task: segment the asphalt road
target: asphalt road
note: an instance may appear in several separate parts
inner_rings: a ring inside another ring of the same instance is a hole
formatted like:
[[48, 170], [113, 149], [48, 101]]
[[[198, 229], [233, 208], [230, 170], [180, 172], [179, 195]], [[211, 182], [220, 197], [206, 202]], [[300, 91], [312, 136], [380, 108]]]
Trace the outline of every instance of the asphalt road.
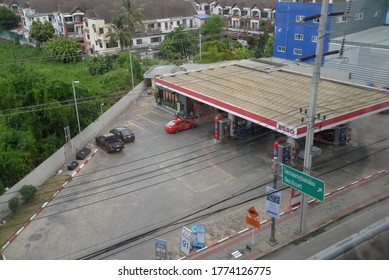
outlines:
[[[389, 207], [389, 198], [388, 198], [345, 217], [329, 225], [324, 227], [322, 232], [318, 235], [300, 243], [292, 243], [272, 253], [266, 255], [260, 259], [275, 260], [304, 260], [326, 249], [334, 244], [343, 240], [377, 222], [388, 217]], [[375, 184], [383, 182], [377, 181]], [[383, 249], [381, 248], [371, 248], [374, 249]]]
[[[168, 241], [169, 256], [174, 260], [180, 257], [180, 229], [182, 225], [190, 226], [193, 222], [206, 224], [206, 242], [211, 243], [221, 239], [246, 227], [244, 216], [246, 211], [254, 202], [242, 202], [264, 193], [264, 187], [273, 178], [270, 169], [274, 138], [271, 133], [269, 137], [261, 136], [247, 140], [243, 139], [233, 140], [228, 143], [216, 144], [213, 140], [213, 123], [207, 123], [200, 119], [199, 127], [172, 135], [164, 132], [163, 127], [173, 116], [153, 106], [152, 97], [143, 97], [137, 103], [132, 105], [115, 122], [106, 127], [105, 132], [116, 126], [128, 126], [134, 131], [136, 138], [135, 142], [126, 144], [125, 148], [121, 153], [107, 154], [101, 149], [73, 180], [61, 192], [5, 250], [6, 259], [77, 259], [118, 244], [115, 250], [96, 256], [96, 258], [142, 260], [156, 258], [153, 239], [158, 237]], [[354, 166], [350, 166], [340, 175], [329, 174], [320, 179], [328, 181], [327, 190], [338, 187], [343, 182], [350, 182], [361, 176], [368, 175], [382, 169], [382, 165], [387, 163], [387, 152], [377, 153], [374, 161], [369, 159]], [[388, 133], [373, 127], [371, 123], [388, 123], [388, 118], [384, 115], [376, 115], [373, 120], [364, 120], [354, 126], [355, 136], [366, 141], [373, 141], [383, 137]], [[289, 189], [283, 192], [281, 210], [289, 208]], [[329, 148], [322, 151], [328, 155], [336, 154], [342, 149]], [[263, 209], [263, 200], [256, 199], [257, 209]], [[355, 146], [363, 145], [358, 138], [353, 142]], [[365, 129], [369, 129], [366, 135], [362, 135]], [[203, 214], [216, 214], [209, 216], [200, 216]], [[227, 208], [235, 203], [237, 207]], [[225, 207], [226, 211], [217, 212]]]

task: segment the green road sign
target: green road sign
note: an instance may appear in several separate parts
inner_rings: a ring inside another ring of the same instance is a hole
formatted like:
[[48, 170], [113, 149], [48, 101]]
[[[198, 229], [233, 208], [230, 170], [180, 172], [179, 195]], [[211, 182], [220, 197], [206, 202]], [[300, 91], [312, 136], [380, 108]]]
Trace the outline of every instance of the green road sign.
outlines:
[[282, 167], [282, 182], [287, 185], [293, 188], [311, 196], [321, 201], [324, 201], [325, 183], [321, 180], [320, 180], [302, 172], [283, 164]]

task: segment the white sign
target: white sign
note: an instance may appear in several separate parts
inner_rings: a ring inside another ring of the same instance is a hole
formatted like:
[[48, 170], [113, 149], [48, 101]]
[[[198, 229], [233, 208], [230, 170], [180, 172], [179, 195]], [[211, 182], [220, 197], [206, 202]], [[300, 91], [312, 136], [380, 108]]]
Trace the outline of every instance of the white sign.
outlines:
[[192, 239], [192, 231], [184, 226], [182, 229], [181, 236], [180, 248], [182, 253], [183, 252], [186, 256], [187, 255], [191, 252], [190, 251]]
[[274, 218], [279, 219], [280, 215], [280, 213], [281, 192], [277, 191], [273, 188], [269, 186], [266, 186], [266, 190], [267, 194], [266, 199], [266, 215], [267, 215]]

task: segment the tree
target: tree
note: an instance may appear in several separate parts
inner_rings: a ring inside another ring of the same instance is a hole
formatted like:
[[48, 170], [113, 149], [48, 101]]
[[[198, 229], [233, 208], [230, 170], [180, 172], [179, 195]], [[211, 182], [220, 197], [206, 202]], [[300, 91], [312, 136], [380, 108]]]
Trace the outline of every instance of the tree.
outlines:
[[23, 185], [19, 192], [20, 192], [21, 195], [24, 201], [25, 202], [29, 201], [35, 194], [37, 190], [37, 188], [35, 186], [31, 185]]
[[65, 63], [74, 62], [79, 60], [79, 55], [80, 51], [79, 44], [76, 40], [69, 38], [58, 38], [56, 39], [52, 38], [47, 41], [44, 47], [45, 51], [47, 51], [53, 58], [55, 60], [61, 61]]
[[133, 33], [138, 30], [143, 30], [144, 28], [143, 19], [144, 21], [145, 17], [142, 12], [141, 8], [137, 7], [135, 0], [121, 0], [120, 3], [120, 10], [122, 11], [121, 15], [123, 16], [124, 23]]
[[0, 6], [0, 30], [10, 30], [18, 26], [19, 20], [19, 18], [14, 11], [11, 10], [6, 7], [2, 6]]
[[49, 21], [45, 21], [43, 24], [41, 21], [33, 21], [30, 32], [30, 36], [36, 40], [40, 43], [46, 42], [47, 41], [51, 38], [53, 38], [55, 31], [53, 26]]
[[196, 32], [192, 31], [185, 31], [185, 25], [181, 25], [176, 28], [166, 36], [164, 40], [161, 44], [161, 52], [164, 57], [169, 58], [177, 59], [182, 58], [191, 58], [197, 51], [197, 38], [198, 36]]
[[113, 62], [111, 57], [109, 56], [96, 56], [98, 57], [89, 58], [87, 61], [87, 66], [88, 70], [91, 75], [102, 75], [110, 71], [113, 67]]
[[204, 24], [201, 26], [200, 30], [200, 34], [209, 38], [213, 38], [216, 36], [220, 36], [222, 35], [223, 27], [225, 27], [225, 19], [217, 15], [212, 15], [212, 16], [206, 19]]
[[17, 211], [19, 207], [19, 201], [18, 197], [15, 197], [11, 198], [8, 202], [8, 206], [12, 213], [15, 214]]
[[120, 14], [113, 17], [112, 20], [111, 29], [107, 36], [112, 44], [113, 43], [119, 41], [122, 50], [126, 47], [132, 47], [132, 38], [135, 32], [136, 31], [144, 29], [143, 21], [145, 18], [140, 8], [136, 6], [135, 0], [121, 0], [119, 4], [119, 9], [121, 12]]
[[119, 41], [121, 49], [122, 51], [126, 47], [128, 47], [132, 45], [132, 40], [133, 32], [125, 25], [124, 18], [122, 15], [118, 15], [113, 17], [111, 27], [106, 37], [109, 38], [111, 44]]
[[272, 57], [273, 55], [274, 36], [273, 34], [270, 34], [268, 37], [267, 41], [265, 46], [261, 57]]

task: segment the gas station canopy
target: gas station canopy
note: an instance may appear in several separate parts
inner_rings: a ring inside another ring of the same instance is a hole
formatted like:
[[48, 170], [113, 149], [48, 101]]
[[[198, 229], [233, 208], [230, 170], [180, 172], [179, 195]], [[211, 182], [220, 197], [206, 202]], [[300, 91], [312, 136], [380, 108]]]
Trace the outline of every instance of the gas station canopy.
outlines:
[[[205, 69], [200, 71], [185, 72], [156, 78], [156, 85], [160, 88], [175, 92], [261, 125], [297, 139], [305, 136], [307, 128], [305, 123], [307, 119], [303, 112], [309, 109], [309, 102], [312, 89], [312, 76], [283, 69], [272, 69], [267, 65], [262, 63], [238, 64]], [[389, 109], [389, 91], [365, 86], [353, 85], [349, 83], [321, 78], [319, 85], [316, 110], [320, 116], [315, 124], [318, 130], [328, 129], [370, 115]]]

